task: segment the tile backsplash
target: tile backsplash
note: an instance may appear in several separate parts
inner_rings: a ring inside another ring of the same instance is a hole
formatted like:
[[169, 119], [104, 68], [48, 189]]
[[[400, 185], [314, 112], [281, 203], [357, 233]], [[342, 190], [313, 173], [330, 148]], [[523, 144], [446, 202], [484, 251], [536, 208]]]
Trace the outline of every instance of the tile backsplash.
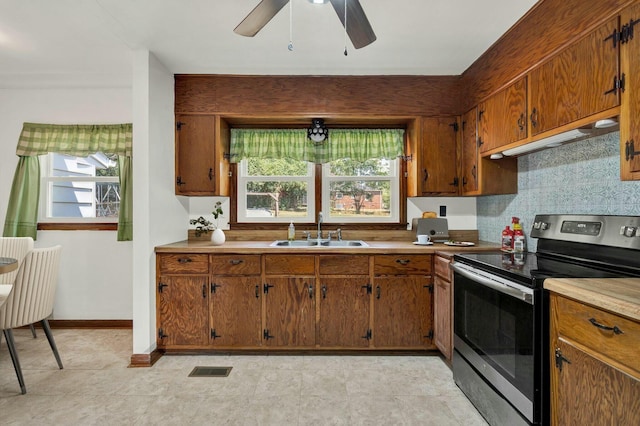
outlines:
[[499, 242], [502, 229], [511, 222], [512, 215], [519, 217], [526, 235], [529, 251], [536, 251], [537, 240], [529, 238], [533, 220], [536, 214], [596, 214], [619, 215], [640, 215], [640, 181], [620, 181], [619, 172], [619, 131], [523, 156], [518, 159], [518, 194], [477, 197], [477, 221], [480, 239], [485, 241]]

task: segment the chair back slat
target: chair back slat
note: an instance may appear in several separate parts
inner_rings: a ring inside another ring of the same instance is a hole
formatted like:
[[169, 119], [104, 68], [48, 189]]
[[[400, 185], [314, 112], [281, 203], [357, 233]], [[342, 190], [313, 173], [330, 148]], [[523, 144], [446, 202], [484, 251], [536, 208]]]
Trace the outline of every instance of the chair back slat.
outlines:
[[[13, 258], [18, 260], [19, 265], [23, 262], [24, 258], [28, 252], [32, 250], [34, 246], [34, 240], [30, 237], [0, 237], [0, 257], [4, 257]], [[0, 284], [13, 284], [18, 273], [18, 268], [16, 270], [8, 273], [0, 274]]]
[[58, 277], [61, 245], [48, 248], [32, 249], [25, 257], [18, 270], [18, 274], [5, 304], [0, 310], [0, 329], [16, 328], [38, 322], [52, 314]]

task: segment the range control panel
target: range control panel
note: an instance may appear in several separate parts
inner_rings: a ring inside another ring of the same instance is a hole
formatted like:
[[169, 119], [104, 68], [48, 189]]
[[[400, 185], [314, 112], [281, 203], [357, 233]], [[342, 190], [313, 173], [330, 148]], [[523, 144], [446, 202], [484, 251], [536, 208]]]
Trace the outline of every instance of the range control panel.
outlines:
[[531, 237], [536, 238], [577, 242], [605, 245], [617, 247], [640, 249], [640, 216], [588, 215], [537, 215], [532, 226]]

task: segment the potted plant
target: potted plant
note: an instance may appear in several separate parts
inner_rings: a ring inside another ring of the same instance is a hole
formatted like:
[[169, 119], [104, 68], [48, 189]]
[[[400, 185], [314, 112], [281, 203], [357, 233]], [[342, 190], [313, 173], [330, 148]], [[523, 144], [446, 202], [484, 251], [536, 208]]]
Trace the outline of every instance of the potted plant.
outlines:
[[190, 225], [196, 225], [195, 231], [195, 236], [198, 237], [211, 231], [213, 231], [211, 238], [212, 243], [215, 245], [220, 245], [224, 243], [226, 239], [224, 232], [219, 227], [219, 218], [223, 213], [221, 206], [222, 202], [217, 201], [214, 207], [212, 214], [215, 220], [215, 224], [201, 216], [197, 219], [190, 219]]

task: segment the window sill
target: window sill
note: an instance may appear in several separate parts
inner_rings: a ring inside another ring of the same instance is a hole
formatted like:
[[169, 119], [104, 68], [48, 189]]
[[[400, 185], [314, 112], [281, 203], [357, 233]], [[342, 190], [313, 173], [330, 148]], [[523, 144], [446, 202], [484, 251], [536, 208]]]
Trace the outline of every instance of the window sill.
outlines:
[[53, 223], [47, 222], [45, 223], [38, 223], [37, 228], [39, 230], [43, 230], [47, 231], [54, 230], [64, 230], [73, 231], [77, 230], [100, 231], [117, 231], [118, 227], [118, 223]]

